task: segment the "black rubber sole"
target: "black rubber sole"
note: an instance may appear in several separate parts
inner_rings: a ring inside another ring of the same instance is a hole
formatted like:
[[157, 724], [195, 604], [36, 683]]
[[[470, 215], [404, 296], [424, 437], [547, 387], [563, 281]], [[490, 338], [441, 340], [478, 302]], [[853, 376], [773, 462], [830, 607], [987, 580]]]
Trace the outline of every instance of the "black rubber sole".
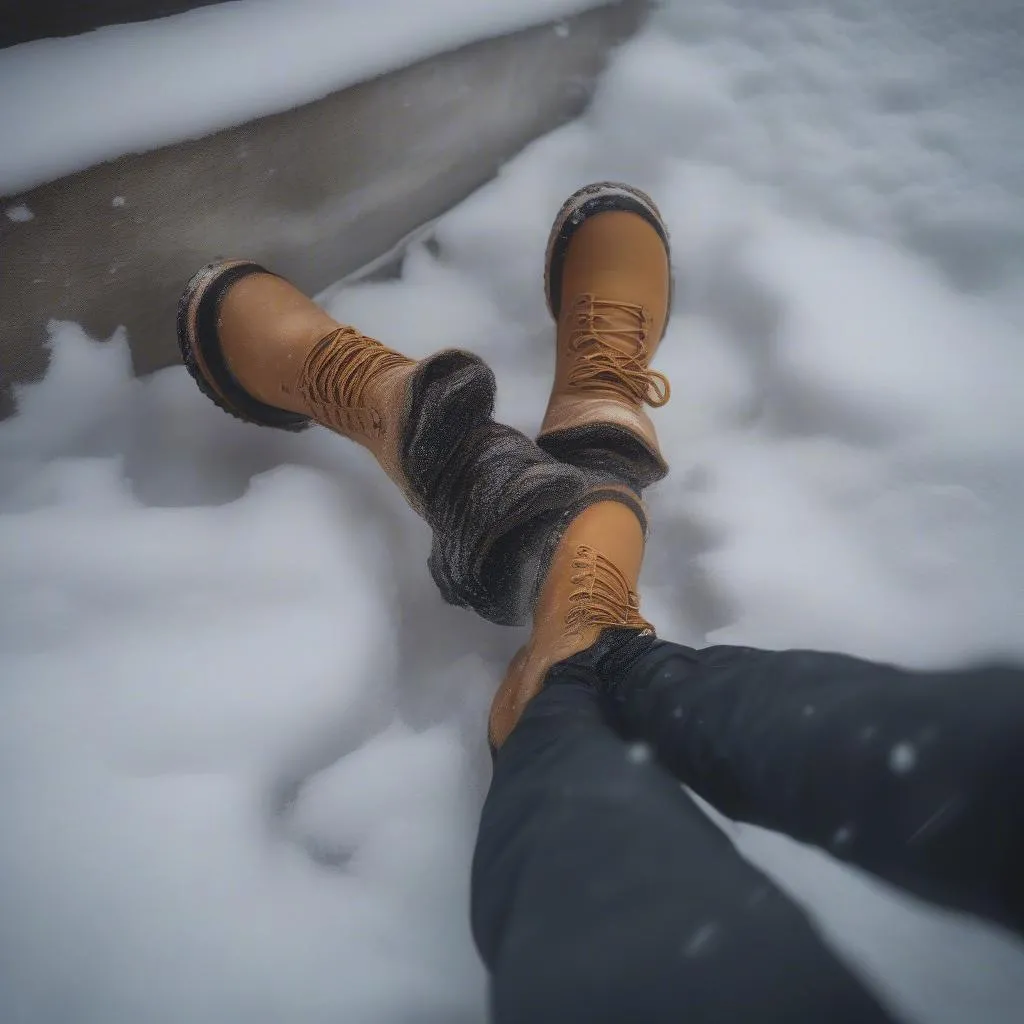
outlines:
[[229, 369], [220, 346], [218, 330], [221, 303], [230, 287], [247, 276], [271, 273], [260, 265], [246, 261], [218, 261], [205, 266], [192, 277], [179, 300], [176, 320], [178, 344], [184, 365], [202, 393], [225, 412], [245, 422], [295, 432], [305, 429], [311, 422], [308, 418], [261, 402], [245, 391]]
[[[548, 307], [553, 317], [558, 320], [561, 308], [561, 293], [564, 262], [571, 241], [577, 230], [593, 215], [612, 211], [629, 212], [640, 216], [652, 226], [661, 239], [671, 263], [671, 251], [668, 230], [655, 203], [646, 193], [629, 185], [613, 182], [598, 182], [583, 187], [566, 200], [554, 222], [548, 242], [545, 266], [545, 284]], [[670, 293], [669, 316], [671, 312], [672, 297]]]

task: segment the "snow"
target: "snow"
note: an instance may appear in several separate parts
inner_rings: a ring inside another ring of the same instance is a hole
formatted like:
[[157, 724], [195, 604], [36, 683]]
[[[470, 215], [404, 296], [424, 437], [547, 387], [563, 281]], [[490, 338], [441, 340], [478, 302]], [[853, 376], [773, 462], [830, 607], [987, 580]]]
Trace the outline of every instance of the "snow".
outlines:
[[362, 0], [248, 0], [244, 3], [224, 3], [149, 22], [106, 27], [77, 37], [40, 40], [0, 50], [0, 139], [0, 195], [15, 194], [43, 182], [130, 152], [140, 152], [192, 138], [316, 100], [347, 86], [475, 40], [517, 30], [596, 6], [596, 0], [377, 0], [371, 5]]
[[4, 211], [6, 217], [13, 223], [27, 223], [33, 220], [35, 216], [31, 209], [25, 204], [17, 204], [6, 207]]
[[894, 746], [890, 751], [889, 766], [894, 773], [904, 775], [913, 771], [917, 764], [917, 751], [914, 745], [904, 741]]
[[644, 765], [650, 763], [653, 757], [653, 752], [650, 746], [645, 743], [639, 742], [630, 744], [626, 749], [626, 757], [628, 762], [633, 765]]
[[683, 955], [689, 959], [710, 952], [713, 948], [722, 931], [721, 925], [716, 922], [710, 922], [698, 928], [687, 941], [683, 950]]
[[[483, 732], [489, 698], [522, 637], [440, 604], [425, 568], [428, 533], [363, 451], [319, 430], [295, 437], [247, 427], [218, 412], [178, 368], [132, 381], [124, 338], [97, 344], [71, 324], [53, 325], [54, 364], [43, 383], [20, 391], [20, 413], [0, 433], [0, 1017], [33, 1023], [69, 1016], [79, 1022], [484, 1021], [486, 984], [468, 936], [468, 870], [475, 820], [490, 775]], [[617, 176], [652, 192], [675, 238], [678, 309], [657, 361], [673, 380], [673, 402], [655, 416], [673, 474], [650, 494], [652, 534], [642, 585], [644, 611], [664, 636], [684, 641], [825, 647], [927, 667], [1024, 654], [1024, 440], [1018, 384], [1024, 373], [1024, 270], [1020, 31], [1018, 5], [785, 3], [671, 0], [644, 34], [621, 50], [586, 118], [541, 140], [437, 225], [435, 245], [415, 245], [398, 280], [331, 289], [323, 298], [331, 311], [414, 356], [455, 345], [477, 350], [498, 372], [500, 416], [529, 431], [539, 424], [551, 376], [551, 334], [539, 278], [547, 229], [564, 196], [583, 182]], [[764, 832], [725, 824], [742, 848], [810, 908], [822, 932], [910, 1022], [1014, 1024], [1024, 1003], [1024, 946], [992, 928], [934, 911], [813, 851]], [[851, 820], [835, 834], [840, 846], [857, 830]]]

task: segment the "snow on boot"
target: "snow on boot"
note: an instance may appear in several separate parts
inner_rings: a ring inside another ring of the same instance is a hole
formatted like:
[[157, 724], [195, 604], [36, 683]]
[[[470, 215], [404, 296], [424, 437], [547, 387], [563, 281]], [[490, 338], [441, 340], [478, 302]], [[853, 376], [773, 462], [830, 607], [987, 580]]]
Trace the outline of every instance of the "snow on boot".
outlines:
[[644, 524], [626, 504], [610, 501], [590, 505], [562, 532], [533, 611], [533, 630], [529, 641], [515, 656], [492, 703], [489, 720], [489, 740], [493, 749], [499, 748], [511, 732], [529, 701], [539, 693], [551, 666], [595, 644], [604, 629], [635, 630], [637, 635], [654, 636], [654, 628], [641, 617], [636, 589], [644, 552]]
[[668, 469], [660, 450], [655, 430], [644, 406], [661, 407], [670, 399], [668, 377], [649, 368], [670, 317], [672, 283], [667, 230], [653, 201], [641, 191], [619, 183], [597, 183], [581, 189], [566, 201], [553, 224], [547, 252], [545, 277], [548, 306], [557, 324], [555, 381], [537, 444], [565, 463], [612, 472], [638, 490], [664, 477]]

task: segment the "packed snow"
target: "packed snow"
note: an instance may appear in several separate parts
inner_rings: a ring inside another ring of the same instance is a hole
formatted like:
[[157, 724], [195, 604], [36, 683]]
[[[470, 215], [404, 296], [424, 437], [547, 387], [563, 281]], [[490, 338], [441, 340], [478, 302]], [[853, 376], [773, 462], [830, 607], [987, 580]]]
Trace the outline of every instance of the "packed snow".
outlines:
[[[487, 703], [521, 636], [442, 605], [424, 568], [429, 535], [362, 450], [321, 430], [294, 437], [240, 425], [207, 402], [180, 368], [133, 381], [124, 337], [99, 344], [68, 323], [53, 325], [53, 366], [43, 383], [20, 390], [20, 414], [0, 428], [0, 1019], [35, 1024], [335, 1022], [483, 1022], [486, 984], [468, 933], [468, 862], [489, 768], [483, 737]], [[1024, 206], [1021, 12], [1018, 3], [766, 3], [762, 0], [672, 0], [616, 58], [585, 118], [537, 142], [409, 252], [400, 279], [331, 289], [322, 299], [332, 312], [416, 357], [446, 346], [467, 346], [490, 360], [500, 380], [499, 415], [529, 432], [538, 426], [550, 380], [552, 336], [540, 285], [545, 234], [563, 197], [589, 179], [625, 178], [656, 196], [674, 234], [678, 308], [657, 363], [673, 380], [673, 401], [655, 416], [673, 473], [649, 495], [653, 530], [642, 584], [644, 609], [663, 635], [686, 642], [824, 647], [926, 667], [1024, 655], [1024, 406]], [[1014, 1024], [1024, 1003], [1024, 946], [993, 928], [939, 913], [781, 837], [723, 822], [741, 848], [811, 908], [823, 933], [909, 1022]], [[703, 956], [717, 938], [709, 922], [686, 949]], [[893, 771], [913, 771], [917, 751], [894, 748]], [[857, 831], [853, 820], [837, 832], [837, 849]]]
[[224, 3], [153, 21], [106, 27], [77, 37], [39, 40], [0, 50], [0, 139], [0, 196], [17, 194], [43, 182], [128, 153], [141, 152], [193, 138], [318, 99], [347, 86], [466, 43], [572, 15], [597, 4], [597, 0], [373, 0], [250, 0]]

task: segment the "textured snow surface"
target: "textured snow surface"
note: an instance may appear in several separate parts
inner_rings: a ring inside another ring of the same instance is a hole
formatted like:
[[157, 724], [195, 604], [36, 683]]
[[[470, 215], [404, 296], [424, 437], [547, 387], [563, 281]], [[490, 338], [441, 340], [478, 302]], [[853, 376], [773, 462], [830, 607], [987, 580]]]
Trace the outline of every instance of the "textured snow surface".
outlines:
[[139, 152], [195, 137], [321, 98], [335, 90], [471, 41], [519, 29], [597, 6], [597, 0], [316, 0], [248, 0], [200, 9], [146, 23], [112, 26], [71, 38], [42, 40], [0, 50], [0, 140], [0, 195], [17, 193], [39, 183], [130, 152]]
[[[521, 636], [441, 605], [425, 571], [428, 534], [361, 450], [319, 430], [294, 437], [240, 425], [206, 402], [181, 369], [131, 381], [124, 339], [98, 344], [67, 324], [54, 326], [54, 367], [0, 434], [0, 1020], [86, 1024], [483, 1022], [485, 983], [467, 932], [468, 860], [489, 768], [482, 735], [488, 700]], [[650, 496], [653, 530], [643, 583], [644, 612], [679, 641], [821, 646], [927, 667], [998, 655], [1024, 658], [1024, 406], [1024, 213], [1021, 16], [1019, 4], [676, 2], [619, 54], [586, 118], [540, 141], [438, 225], [436, 247], [411, 250], [401, 280], [330, 291], [329, 309], [415, 356], [455, 345], [481, 352], [499, 374], [499, 414], [528, 431], [538, 425], [550, 380], [552, 338], [540, 282], [549, 222], [566, 194], [589, 179], [627, 178], [661, 203], [675, 240], [678, 309], [657, 361], [673, 379], [673, 401], [655, 417], [674, 472]], [[766, 833], [727, 825], [744, 849], [812, 908], [823, 931], [910, 1022], [1015, 1024], [1024, 1003], [1024, 946], [978, 924], [929, 911], [809, 850]], [[914, 770], [918, 751], [894, 747], [893, 771]]]

